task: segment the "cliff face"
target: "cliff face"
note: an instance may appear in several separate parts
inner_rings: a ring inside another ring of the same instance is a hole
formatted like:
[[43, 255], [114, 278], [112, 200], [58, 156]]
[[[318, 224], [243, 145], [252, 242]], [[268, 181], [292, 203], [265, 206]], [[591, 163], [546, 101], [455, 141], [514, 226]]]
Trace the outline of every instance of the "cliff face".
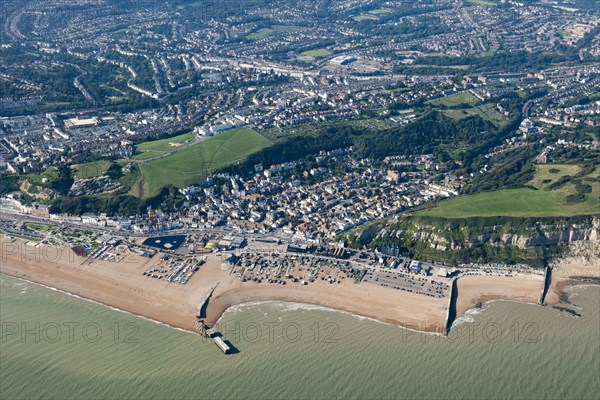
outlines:
[[577, 241], [570, 243], [568, 251], [561, 257], [552, 262], [553, 267], [562, 273], [562, 277], [585, 276], [600, 276], [600, 241]]
[[541, 225], [536, 227], [537, 229], [531, 235], [527, 235], [515, 234], [517, 235], [506, 234], [502, 235], [502, 240], [505, 245], [513, 245], [522, 248], [526, 248], [536, 246], [566, 244], [581, 241], [591, 241], [595, 242], [599, 240], [600, 218], [592, 218], [590, 223], [585, 223], [570, 225], [565, 224], [551, 225]]
[[572, 243], [589, 242], [597, 243], [600, 239], [600, 216], [582, 216], [566, 218], [479, 218], [455, 220], [451, 219], [406, 217], [378, 231], [362, 235], [363, 243], [370, 242], [371, 246], [377, 247], [387, 243], [397, 243], [414, 255], [434, 259], [442, 259], [449, 257], [457, 261], [497, 261], [524, 262], [536, 258], [544, 260], [567, 251]]
[[[412, 237], [414, 241], [425, 243], [438, 250], [454, 250], [485, 245], [500, 246], [515, 246], [521, 249], [537, 246], [544, 246], [566, 244], [581, 241], [590, 241], [597, 242], [600, 237], [600, 217], [590, 217], [588, 221], [570, 224], [559, 220], [556, 224], [536, 223], [530, 227], [514, 226], [509, 224], [501, 225], [485, 225], [474, 228], [466, 226], [453, 226], [449, 224], [434, 224], [421, 221], [414, 221], [408, 222], [414, 226], [409, 228], [393, 230], [393, 236], [401, 238], [407, 235]], [[380, 231], [379, 238], [391, 237], [385, 231]]]

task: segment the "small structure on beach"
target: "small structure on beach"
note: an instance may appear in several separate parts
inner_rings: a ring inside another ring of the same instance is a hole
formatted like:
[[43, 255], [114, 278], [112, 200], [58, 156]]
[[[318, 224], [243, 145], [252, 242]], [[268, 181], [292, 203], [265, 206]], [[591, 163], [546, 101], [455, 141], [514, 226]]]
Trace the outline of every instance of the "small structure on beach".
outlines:
[[418, 273], [422, 271], [422, 269], [421, 262], [416, 260], [412, 260], [409, 266], [409, 270], [413, 272]]

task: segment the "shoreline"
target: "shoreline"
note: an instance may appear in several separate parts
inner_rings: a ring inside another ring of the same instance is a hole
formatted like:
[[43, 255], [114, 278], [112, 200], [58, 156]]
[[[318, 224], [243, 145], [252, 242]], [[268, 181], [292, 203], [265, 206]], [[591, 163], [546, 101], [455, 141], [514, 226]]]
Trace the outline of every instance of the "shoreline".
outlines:
[[[304, 302], [288, 300], [282, 300], [272, 299], [270, 300], [247, 301], [229, 305], [220, 315], [216, 316], [216, 321], [213, 325], [219, 324], [227, 312], [236, 307], [250, 307], [265, 304], [290, 305], [307, 306], [304, 310], [311, 310], [311, 309], [336, 313], [341, 313], [359, 319], [367, 320], [381, 324], [392, 326], [417, 332], [440, 336], [443, 336], [443, 333], [431, 330], [421, 330], [399, 323], [386, 321], [373, 317], [362, 315], [351, 311], [335, 308], [322, 304]], [[77, 299], [85, 301], [108, 308], [115, 311], [143, 319], [147, 321], [186, 333], [189, 333], [200, 336], [199, 332], [181, 327], [177, 326], [120, 308], [86, 297], [36, 281], [20, 277], [10, 274], [4, 272], [0, 272], [0, 277], [5, 276], [24, 282], [35, 285], [73, 297]]]
[[8, 273], [0, 272], [0, 277], [5, 276], [24, 282], [35, 285], [73, 297], [85, 301], [108, 308], [115, 311], [132, 316], [143, 319], [150, 322], [183, 332], [199, 335], [199, 332], [190, 330], [180, 327], [139, 314], [120, 308], [86, 297], [42, 283], [9, 274]]
[[[270, 299], [268, 300], [246, 301], [229, 305], [218, 317], [213, 325], [218, 325], [221, 321], [227, 312], [236, 307], [246, 307], [259, 306], [265, 304], [309, 306], [302, 309], [307, 311], [316, 310], [344, 314], [360, 320], [366, 320], [386, 325], [393, 326], [411, 331], [439, 336], [444, 336], [444, 334], [436, 331], [428, 330], [422, 330], [399, 323], [385, 321], [378, 318], [363, 315], [350, 311], [331, 307], [323, 304], [319, 304], [287, 300]], [[200, 336], [200, 334], [196, 331], [177, 326], [117, 307], [61, 289], [38, 282], [6, 273], [0, 271], [0, 278], [4, 275], [17, 280], [42, 287], [57, 292], [85, 301], [125, 314], [175, 330]], [[464, 320], [465, 317], [485, 311], [487, 305], [497, 302], [512, 302], [520, 304], [540, 305], [526, 301], [497, 298], [487, 299], [473, 299], [477, 301], [477, 306], [467, 309], [464, 313], [457, 316], [452, 326], [458, 321], [461, 324], [468, 321]], [[571, 288], [578, 287], [598, 286], [600, 284], [591, 282], [587, 283], [583, 283], [574, 281], [562, 281], [561, 289], [561, 293], [570, 294], [566, 292]], [[471, 311], [479, 311], [474, 313]]]
[[334, 308], [323, 305], [308, 303], [303, 303], [291, 301], [277, 300], [264, 300], [262, 301], [252, 301], [235, 304], [227, 308], [214, 324], [216, 327], [220, 323], [225, 315], [233, 309], [240, 307], [250, 307], [264, 305], [270, 305], [287, 306], [285, 305], [298, 306], [295, 310], [281, 310], [284, 311], [294, 311], [298, 310], [309, 311], [320, 311], [343, 314], [359, 320], [365, 320], [384, 325], [396, 327], [414, 332], [427, 334], [437, 336], [445, 336], [441, 333], [432, 331], [423, 331], [415, 329], [395, 323], [382, 321], [383, 320], [361, 315], [355, 313]]
[[[0, 238], [3, 252], [0, 273], [86, 300], [186, 332], [199, 334], [196, 325], [197, 308], [218, 283], [207, 305], [205, 323], [213, 327], [231, 307], [262, 302], [299, 304], [318, 307], [415, 331], [445, 335], [451, 296], [436, 298], [393, 290], [369, 283], [355, 283], [347, 280], [337, 285], [329, 285], [318, 281], [308, 286], [243, 283], [223, 267], [218, 257], [209, 257], [207, 261], [185, 286], [142, 276], [142, 272], [153, 266], [160, 257], [160, 253], [150, 259], [128, 254], [121, 262], [95, 260], [74, 256], [69, 249], [54, 248], [60, 255], [50, 263], [27, 259], [35, 251], [49, 250], [44, 246], [30, 246], [21, 240], [8, 240]], [[512, 300], [535, 305], [544, 282], [536, 274], [513, 277], [474, 275], [457, 278], [456, 319], [462, 317], [479, 303], [490, 300]], [[11, 245], [11, 252], [5, 251]]]
[[[259, 306], [265, 304], [309, 306], [301, 309], [309, 311], [313, 310], [324, 311], [335, 313], [341, 313], [360, 320], [366, 320], [386, 325], [393, 326], [415, 332], [429, 334], [437, 336], [445, 336], [439, 332], [416, 329], [393, 322], [387, 322], [380, 319], [362, 315], [349, 311], [330, 307], [325, 305], [285, 300], [262, 300], [258, 301], [250, 301], [229, 305], [213, 324], [218, 325], [221, 321], [227, 312], [236, 307], [246, 307]], [[199, 332], [180, 327], [139, 314], [107, 304], [38, 282], [2, 272], [0, 272], [0, 278], [4, 275], [22, 282], [39, 286], [54, 291], [116, 311], [125, 314], [172, 329], [182, 332], [200, 336]], [[488, 300], [478, 299], [477, 305], [466, 310], [464, 314], [458, 315], [452, 325], [472, 322], [467, 319], [472, 315], [476, 315], [484, 311], [488, 305], [497, 302], [511, 302], [521, 304], [537, 305], [540, 306], [561, 304], [562, 302], [541, 305], [519, 300], [503, 299], [494, 298]], [[568, 280], [562, 280], [556, 284], [560, 289], [559, 293], [570, 296], [569, 291], [574, 288], [580, 288], [599, 286], [599, 282], [583, 282], [577, 279], [570, 279]], [[565, 304], [573, 304], [569, 302]]]
[[256, 305], [269, 304], [305, 306], [304, 310], [311, 310], [311, 309], [345, 314], [354, 318], [363, 320], [367, 320], [381, 324], [393, 326], [417, 332], [442, 336], [445, 334], [435, 329], [418, 329], [413, 325], [366, 315], [350, 310], [331, 306], [324, 303], [312, 302], [305, 302], [297, 300], [283, 299], [285, 298], [278, 299], [268, 298], [270, 299], [249, 300], [241, 302], [230, 303], [219, 313], [214, 315], [210, 322], [210, 326], [218, 326], [225, 314], [234, 307], [250, 307]]

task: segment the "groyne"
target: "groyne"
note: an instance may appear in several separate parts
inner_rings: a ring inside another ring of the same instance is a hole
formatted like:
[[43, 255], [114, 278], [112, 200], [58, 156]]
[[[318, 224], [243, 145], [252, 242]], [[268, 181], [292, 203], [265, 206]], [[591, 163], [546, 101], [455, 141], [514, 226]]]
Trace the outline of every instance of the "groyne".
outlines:
[[447, 335], [449, 334], [451, 327], [456, 317], [456, 303], [458, 295], [458, 291], [456, 282], [458, 278], [453, 278], [450, 285], [451, 286], [450, 291], [449, 299], [448, 308], [446, 316], [446, 321], [444, 333]]

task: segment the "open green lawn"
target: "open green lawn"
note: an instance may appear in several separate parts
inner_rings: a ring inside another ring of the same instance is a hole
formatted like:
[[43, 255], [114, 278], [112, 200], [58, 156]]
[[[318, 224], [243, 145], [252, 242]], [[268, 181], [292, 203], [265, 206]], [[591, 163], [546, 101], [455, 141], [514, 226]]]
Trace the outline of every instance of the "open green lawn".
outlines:
[[261, 39], [266, 37], [273, 32], [273, 29], [267, 28], [262, 28], [246, 36], [246, 39], [252, 40], [256, 40]]
[[366, 14], [362, 14], [358, 16], [353, 17], [353, 19], [357, 21], [372, 20], [379, 20], [379, 17], [373, 14], [367, 13]]
[[130, 30], [127, 28], [121, 28], [123, 29], [118, 29], [110, 32], [110, 34], [112, 34], [114, 35], [128, 32]]
[[495, 103], [491, 102], [487, 103], [483, 103], [468, 91], [460, 93], [431, 101], [430, 104], [438, 106], [447, 107], [448, 109], [441, 110], [445, 115], [456, 120], [463, 119], [472, 116], [477, 115], [497, 126], [501, 126], [508, 122], [508, 118], [498, 111]]
[[250, 34], [246, 35], [246, 39], [251, 40], [258, 40], [274, 34], [280, 34], [299, 31], [305, 29], [305, 28], [299, 26], [289, 25], [275, 25], [270, 28], [262, 28], [250, 33]]
[[37, 230], [46, 231], [50, 232], [56, 230], [57, 228], [56, 226], [52, 225], [37, 223], [28, 222], [24, 224], [30, 229], [34, 229]]
[[[596, 182], [587, 182], [586, 178], [599, 177], [599, 170], [583, 178], [584, 182], [592, 185], [592, 193], [587, 194], [583, 203], [567, 204], [564, 197], [576, 193], [573, 184], [569, 183], [557, 190], [543, 190], [549, 185], [566, 175], [574, 176], [580, 171], [580, 167], [576, 165], [552, 164], [538, 165], [536, 175], [530, 184], [540, 190], [527, 188], [507, 189], [462, 196], [442, 201], [434, 209], [417, 212], [416, 215], [452, 218], [462, 218], [480, 216], [516, 216], [521, 217], [540, 216], [568, 216], [600, 213], [600, 184]], [[556, 169], [560, 172], [550, 173], [551, 169]]]
[[25, 176], [28, 182], [35, 184], [43, 184], [45, 179], [48, 182], [54, 182], [58, 177], [58, 171], [56, 167], [50, 167], [40, 174], [26, 174]]
[[386, 14], [392, 12], [392, 10], [388, 8], [377, 8], [379, 9], [371, 10], [370, 13], [375, 14]]
[[74, 177], [78, 179], [86, 179], [100, 176], [104, 175], [111, 165], [111, 161], [105, 160], [101, 160], [77, 165], [74, 167], [76, 171]]
[[150, 197], [158, 194], [162, 187], [171, 184], [177, 187], [184, 187], [201, 181], [211, 172], [239, 161], [271, 144], [267, 138], [248, 128], [241, 128], [222, 133], [216, 136], [159, 159], [138, 164], [141, 172], [139, 181], [133, 185], [131, 194], [141, 197]]
[[456, 107], [465, 104], [472, 106], [481, 104], [480, 100], [468, 91], [463, 91], [463, 92], [438, 99], [430, 101], [431, 104], [435, 105], [439, 105], [449, 107]]
[[139, 151], [160, 151], [165, 152], [173, 150], [182, 145], [186, 143], [194, 140], [194, 135], [191, 133], [184, 133], [184, 134], [169, 138], [165, 139], [144, 142], [137, 145], [136, 148]]
[[316, 58], [325, 57], [331, 54], [331, 51], [328, 50], [324, 48], [320, 48], [322, 49], [317, 49], [306, 51], [301, 53], [300, 56], [307, 56]]
[[467, 108], [469, 109], [460, 109], [442, 110], [443, 114], [457, 121], [466, 118], [476, 115], [479, 115], [476, 109], [472, 108]]
[[379, 15], [386, 14], [392, 12], [392, 10], [387, 8], [381, 8], [373, 10], [372, 10], [354, 17], [352, 18], [357, 21], [370, 20], [379, 20], [378, 14]]
[[496, 6], [497, 4], [496, 2], [489, 0], [466, 0], [470, 3], [485, 6]]
[[538, 164], [536, 167], [537, 170], [534, 178], [530, 183], [531, 185], [541, 189], [557, 181], [562, 177], [567, 175], [574, 176], [580, 172], [582, 168], [578, 165], [570, 164]]
[[459, 109], [454, 109], [442, 110], [443, 114], [447, 116], [456, 120], [464, 119], [465, 118], [476, 115], [480, 116], [483, 119], [488, 121], [497, 126], [501, 126], [508, 122], [508, 117], [505, 116], [498, 112], [494, 105], [491, 103], [487, 103], [480, 106], [473, 107], [469, 108]]
[[129, 158], [132, 160], [141, 161], [150, 159], [159, 156], [165, 152], [146, 151], [136, 154]]

